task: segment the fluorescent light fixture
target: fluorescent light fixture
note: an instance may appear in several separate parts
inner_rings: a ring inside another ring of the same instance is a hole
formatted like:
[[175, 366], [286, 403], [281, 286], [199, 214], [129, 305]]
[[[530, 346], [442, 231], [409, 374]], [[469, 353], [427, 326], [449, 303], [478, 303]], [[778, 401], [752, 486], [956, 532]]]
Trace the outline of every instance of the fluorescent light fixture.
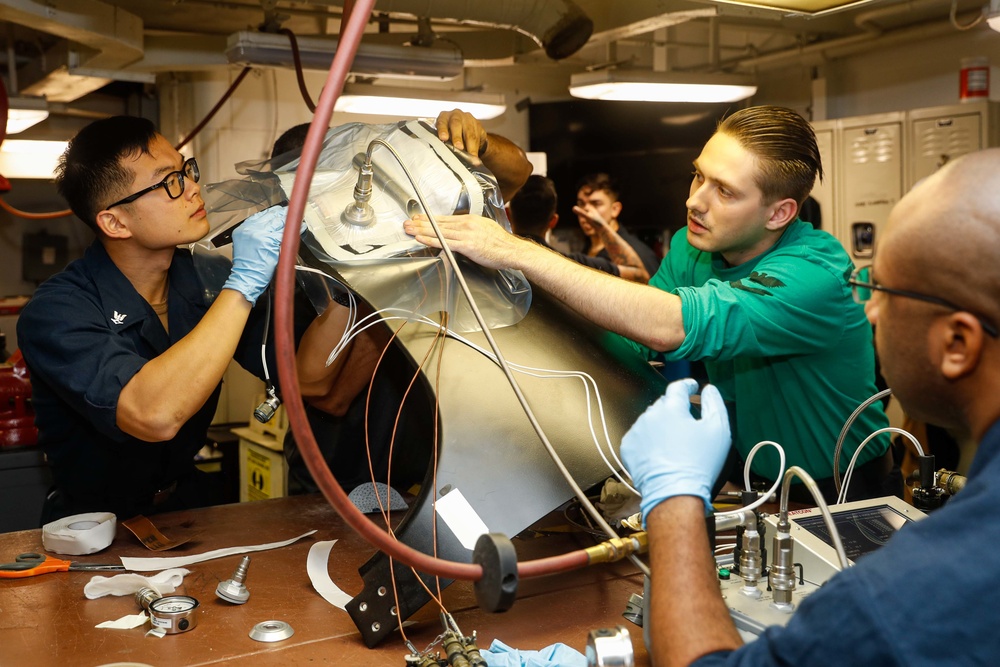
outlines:
[[46, 98], [17, 96], [8, 98], [9, 105], [6, 131], [7, 135], [19, 133], [46, 119], [49, 114]]
[[608, 69], [599, 71], [571, 75], [570, 94], [576, 97], [591, 99], [626, 101], [721, 103], [742, 100], [754, 94], [757, 89], [750, 79], [741, 76], [724, 74], [701, 74], [682, 72], [664, 72], [644, 70], [629, 70]]
[[1000, 32], [1000, 0], [991, 0], [989, 7], [986, 11], [987, 19], [987, 23], [990, 28], [995, 31]]
[[459, 108], [482, 120], [494, 118], [506, 111], [504, 95], [462, 91], [433, 90], [399, 87], [380, 86], [368, 84], [346, 84], [335, 106], [335, 111], [348, 113], [420, 118], [425, 117], [435, 117], [441, 112]]
[[821, 16], [844, 10], [857, 8], [863, 5], [868, 4], [877, 0], [711, 0], [719, 4], [727, 4], [760, 9], [768, 9], [779, 10], [785, 13], [805, 15], [812, 17]]
[[67, 141], [4, 140], [0, 147], [0, 175], [11, 178], [53, 179], [58, 161], [67, 148]]
[[[349, 73], [363, 76], [411, 79], [449, 80], [463, 74], [464, 60], [458, 48], [381, 45], [361, 43], [358, 48]], [[295, 66], [289, 38], [283, 34], [240, 31], [229, 36], [225, 53], [229, 62], [246, 65]], [[338, 45], [337, 38], [296, 37], [302, 68], [328, 70]]]

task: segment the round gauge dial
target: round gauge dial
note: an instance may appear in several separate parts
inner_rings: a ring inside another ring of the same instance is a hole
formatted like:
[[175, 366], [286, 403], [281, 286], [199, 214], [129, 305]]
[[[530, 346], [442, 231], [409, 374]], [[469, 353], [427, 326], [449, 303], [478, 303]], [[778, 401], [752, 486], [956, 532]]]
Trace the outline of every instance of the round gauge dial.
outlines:
[[199, 604], [192, 598], [177, 596], [172, 596], [158, 599], [151, 603], [151, 608], [158, 613], [173, 613], [189, 611]]
[[189, 596], [177, 595], [158, 598], [149, 602], [149, 609], [151, 624], [169, 634], [173, 634], [193, 629], [196, 625], [197, 617], [195, 612], [200, 603], [194, 598]]

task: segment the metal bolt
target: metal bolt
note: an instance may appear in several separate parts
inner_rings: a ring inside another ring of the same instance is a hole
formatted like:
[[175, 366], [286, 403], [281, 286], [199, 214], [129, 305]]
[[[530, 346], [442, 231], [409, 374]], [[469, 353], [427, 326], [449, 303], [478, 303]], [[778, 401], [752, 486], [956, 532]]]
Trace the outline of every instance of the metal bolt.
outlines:
[[249, 591], [244, 584], [246, 577], [250, 561], [250, 556], [245, 556], [235, 571], [231, 579], [221, 582], [216, 589], [216, 595], [223, 600], [236, 604], [242, 604], [246, 603], [250, 595]]

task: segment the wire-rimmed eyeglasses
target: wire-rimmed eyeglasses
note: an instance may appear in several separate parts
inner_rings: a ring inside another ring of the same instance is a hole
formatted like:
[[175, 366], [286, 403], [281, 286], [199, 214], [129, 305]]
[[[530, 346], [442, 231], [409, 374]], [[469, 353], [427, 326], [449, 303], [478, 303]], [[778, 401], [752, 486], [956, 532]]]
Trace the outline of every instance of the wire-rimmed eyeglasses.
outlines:
[[889, 294], [918, 300], [948, 308], [954, 311], [968, 312], [976, 316], [985, 331], [994, 338], [1000, 338], [1000, 333], [996, 326], [981, 316], [976, 314], [969, 310], [942, 298], [911, 291], [890, 288], [876, 283], [872, 275], [872, 269], [870, 265], [855, 269], [848, 281], [852, 288], [853, 299], [858, 303], [862, 304], [870, 300], [874, 291], [879, 291]]
[[159, 188], [163, 188], [171, 199], [179, 198], [183, 194], [185, 187], [185, 178], [189, 178], [193, 182], [197, 183], [200, 178], [200, 172], [195, 158], [192, 157], [185, 161], [180, 170], [170, 172], [158, 183], [128, 196], [106, 207], [106, 209], [133, 202], [140, 197]]

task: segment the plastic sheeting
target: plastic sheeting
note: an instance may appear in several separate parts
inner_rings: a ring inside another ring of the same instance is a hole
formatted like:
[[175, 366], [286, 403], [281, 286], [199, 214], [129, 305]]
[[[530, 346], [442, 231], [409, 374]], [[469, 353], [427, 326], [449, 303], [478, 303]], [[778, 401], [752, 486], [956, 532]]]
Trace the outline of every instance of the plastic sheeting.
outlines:
[[[510, 232], [496, 178], [467, 155], [440, 141], [434, 129], [421, 120], [379, 125], [353, 123], [330, 129], [325, 137], [307, 199], [300, 259], [355, 292], [376, 310], [393, 309], [439, 319], [441, 311], [449, 314], [448, 327], [461, 333], [480, 329], [442, 254], [424, 247], [403, 231], [403, 222], [425, 206], [432, 216], [471, 213], [492, 219]], [[228, 273], [216, 259], [225, 253], [233, 228], [254, 212], [289, 200], [300, 158], [295, 152], [262, 162], [247, 162], [236, 166], [243, 179], [206, 185], [202, 190], [213, 231], [192, 247], [210, 298], [218, 292]], [[531, 304], [531, 289], [520, 271], [483, 269], [460, 257], [463, 274], [490, 329], [520, 322]], [[368, 225], [353, 224], [343, 214], [353, 203], [360, 165], [370, 151], [374, 176], [370, 203], [375, 219]], [[306, 291], [319, 311], [326, 307], [329, 291], [306, 285]], [[383, 140], [393, 151], [378, 143]]]

